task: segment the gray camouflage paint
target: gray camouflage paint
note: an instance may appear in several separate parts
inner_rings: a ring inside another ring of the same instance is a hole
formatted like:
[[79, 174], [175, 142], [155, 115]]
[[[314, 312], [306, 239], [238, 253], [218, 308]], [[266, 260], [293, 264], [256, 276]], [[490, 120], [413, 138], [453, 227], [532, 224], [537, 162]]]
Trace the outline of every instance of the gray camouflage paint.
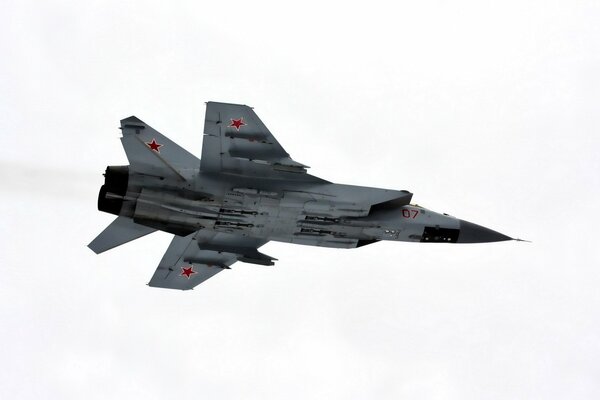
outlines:
[[190, 289], [238, 261], [271, 266], [275, 259], [256, 250], [270, 240], [305, 245], [339, 248], [354, 248], [384, 240], [420, 242], [469, 243], [504, 241], [512, 238], [481, 226], [411, 204], [412, 192], [336, 184], [308, 174], [307, 167], [291, 158], [249, 106], [211, 102], [207, 106], [201, 159], [197, 158], [137, 118], [132, 116], [121, 121], [122, 141], [130, 166], [107, 167], [105, 182], [99, 193], [98, 206], [100, 210], [119, 215], [88, 247], [99, 253], [158, 230], [169, 232], [176, 235], [151, 280], [149, 286], [182, 289]]

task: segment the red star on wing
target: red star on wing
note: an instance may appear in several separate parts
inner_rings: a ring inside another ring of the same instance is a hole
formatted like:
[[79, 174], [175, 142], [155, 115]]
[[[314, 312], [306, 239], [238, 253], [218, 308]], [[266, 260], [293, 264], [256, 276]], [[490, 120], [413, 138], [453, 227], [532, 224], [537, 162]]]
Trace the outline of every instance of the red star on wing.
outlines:
[[185, 276], [188, 280], [191, 276], [191, 275], [195, 274], [198, 272], [193, 270], [193, 266], [188, 266], [190, 267], [181, 267], [182, 271], [180, 275], [183, 276]]
[[234, 127], [238, 132], [241, 126], [245, 126], [246, 124], [243, 119], [244, 118], [241, 118], [237, 119], [231, 119], [231, 123], [230, 123], [229, 127]]
[[160, 147], [164, 146], [163, 145], [156, 142], [157, 141], [153, 138], [151, 142], [145, 142], [149, 147], [152, 150], [158, 152], [156, 153], [160, 153]]

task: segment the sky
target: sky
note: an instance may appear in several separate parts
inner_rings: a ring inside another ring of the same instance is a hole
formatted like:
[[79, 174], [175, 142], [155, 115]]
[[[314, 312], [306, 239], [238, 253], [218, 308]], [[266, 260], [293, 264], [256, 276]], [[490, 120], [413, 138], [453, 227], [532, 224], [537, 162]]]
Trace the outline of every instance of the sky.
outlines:
[[[0, 267], [0, 398], [15, 399], [199, 398], [218, 399], [600, 399], [600, 251], [597, 243], [600, 173], [600, 4], [595, 1], [455, 1], [395, 2], [135, 1], [7, 1], [0, 12]], [[294, 159], [310, 166], [312, 174], [340, 183], [410, 190], [418, 204], [530, 241], [469, 245], [380, 243], [352, 250], [325, 249], [270, 242], [262, 251], [279, 259], [273, 268], [240, 263], [187, 293], [146, 287], [172, 236], [161, 231], [97, 256], [85, 246], [114, 218], [95, 209], [104, 167], [128, 163], [119, 140], [119, 120], [133, 114], [199, 156], [206, 100], [250, 104]]]

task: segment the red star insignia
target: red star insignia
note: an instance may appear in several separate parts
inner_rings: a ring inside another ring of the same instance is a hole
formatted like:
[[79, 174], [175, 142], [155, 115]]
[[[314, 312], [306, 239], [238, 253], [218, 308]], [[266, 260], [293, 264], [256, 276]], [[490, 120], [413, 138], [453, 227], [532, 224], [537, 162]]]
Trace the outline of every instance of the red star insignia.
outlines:
[[241, 126], [245, 126], [246, 124], [243, 119], [244, 118], [241, 118], [237, 119], [231, 119], [231, 123], [230, 123], [229, 127], [234, 127], [238, 132]]
[[160, 152], [159, 148], [163, 146], [162, 144], [157, 143], [155, 139], [153, 138], [151, 142], [145, 142], [149, 147], [152, 150], [158, 152], [156, 153], [160, 153]]
[[183, 276], [185, 276], [188, 280], [191, 276], [191, 275], [195, 274], [198, 272], [193, 270], [193, 266], [188, 266], [190, 267], [181, 267], [182, 271], [180, 275]]

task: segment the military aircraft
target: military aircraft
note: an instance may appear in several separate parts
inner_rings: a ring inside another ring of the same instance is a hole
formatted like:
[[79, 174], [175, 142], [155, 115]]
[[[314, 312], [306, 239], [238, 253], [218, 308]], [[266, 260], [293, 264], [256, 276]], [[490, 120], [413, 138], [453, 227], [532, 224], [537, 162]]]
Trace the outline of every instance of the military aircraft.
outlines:
[[262, 265], [273, 265], [276, 259], [257, 250], [270, 240], [297, 244], [338, 248], [356, 248], [384, 240], [431, 243], [475, 243], [511, 240], [508, 236], [478, 225], [427, 209], [411, 203], [412, 193], [405, 190], [391, 190], [333, 183], [307, 173], [307, 166], [292, 159], [249, 106], [208, 101], [206, 110], [202, 154], [199, 159], [133, 115], [121, 121], [122, 143], [129, 162], [129, 166], [107, 166], [98, 199], [98, 210], [117, 215], [115, 220], [87, 246], [97, 254], [159, 230], [175, 234], [148, 285], [154, 287], [186, 290], [194, 287], [238, 261]]

